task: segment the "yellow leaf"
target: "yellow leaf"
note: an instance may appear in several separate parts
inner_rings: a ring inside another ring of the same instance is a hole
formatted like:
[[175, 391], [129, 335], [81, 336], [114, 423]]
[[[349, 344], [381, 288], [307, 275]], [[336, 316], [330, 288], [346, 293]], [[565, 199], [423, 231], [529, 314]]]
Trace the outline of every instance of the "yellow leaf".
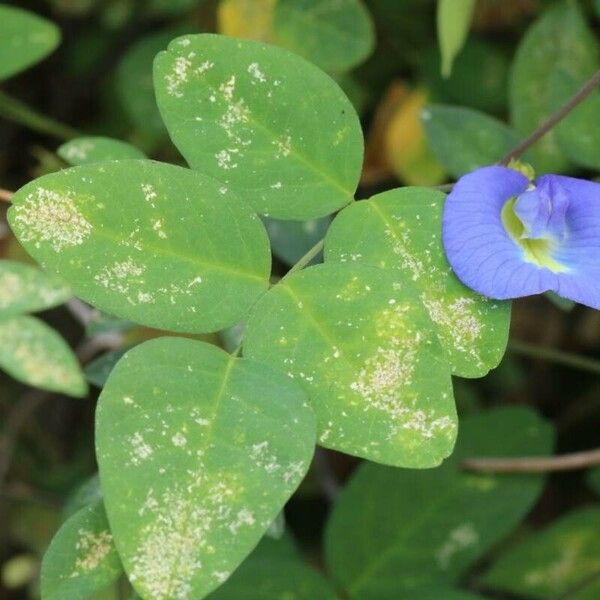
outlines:
[[437, 185], [445, 180], [445, 169], [434, 156], [428, 145], [420, 117], [422, 111], [428, 100], [427, 93], [423, 90], [416, 90], [409, 93], [405, 100], [398, 106], [388, 125], [385, 138], [385, 152], [387, 163], [396, 176], [409, 185]]
[[266, 42], [271, 41], [273, 17], [275, 7], [277, 0], [221, 0], [218, 9], [218, 32], [229, 36]]

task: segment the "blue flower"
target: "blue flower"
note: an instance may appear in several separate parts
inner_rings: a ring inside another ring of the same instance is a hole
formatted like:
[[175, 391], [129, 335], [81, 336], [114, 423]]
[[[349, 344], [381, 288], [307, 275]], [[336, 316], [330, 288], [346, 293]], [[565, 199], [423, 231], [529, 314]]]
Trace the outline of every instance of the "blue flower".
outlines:
[[600, 310], [600, 184], [565, 176], [545, 175], [532, 182], [521, 171], [501, 166], [492, 166], [479, 169], [460, 178], [446, 200], [443, 219], [443, 243], [450, 266], [462, 282], [482, 295], [496, 299], [516, 298], [548, 291]]

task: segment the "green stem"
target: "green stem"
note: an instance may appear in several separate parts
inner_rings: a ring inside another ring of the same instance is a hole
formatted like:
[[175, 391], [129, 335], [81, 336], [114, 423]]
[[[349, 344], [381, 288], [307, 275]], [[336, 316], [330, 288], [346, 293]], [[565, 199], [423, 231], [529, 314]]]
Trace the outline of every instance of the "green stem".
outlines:
[[282, 279], [283, 280], [291, 274], [305, 267], [314, 258], [321, 252], [324, 246], [324, 238], [316, 243], [313, 247], [309, 249], [307, 253], [300, 258], [290, 269]]
[[80, 136], [81, 134], [73, 128], [56, 121], [38, 112], [19, 100], [10, 96], [0, 90], [0, 116], [6, 119], [20, 124], [40, 133], [50, 135], [66, 141]]
[[565, 352], [531, 344], [524, 342], [514, 340], [509, 342], [508, 349], [516, 354], [533, 358], [536, 358], [596, 374], [600, 374], [600, 361], [592, 359], [579, 355]]

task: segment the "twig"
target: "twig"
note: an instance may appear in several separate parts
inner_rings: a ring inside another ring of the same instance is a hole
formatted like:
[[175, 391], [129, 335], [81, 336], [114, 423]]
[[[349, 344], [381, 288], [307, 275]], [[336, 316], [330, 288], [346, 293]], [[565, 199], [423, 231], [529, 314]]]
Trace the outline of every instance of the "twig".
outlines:
[[600, 85], [600, 69], [575, 93], [557, 110], [551, 115], [533, 132], [518, 144], [499, 160], [499, 164], [504, 165], [508, 164], [511, 159], [517, 159], [564, 118], [590, 94]]
[[78, 131], [38, 112], [19, 100], [10, 96], [0, 90], [0, 115], [8, 120], [18, 123], [40, 133], [53, 136], [59, 139], [67, 141], [81, 135]]
[[574, 453], [550, 457], [529, 457], [507, 458], [470, 458], [463, 461], [461, 466], [466, 470], [489, 473], [538, 473], [582, 469], [600, 465], [600, 449]]
[[571, 367], [596, 374], [600, 374], [600, 362], [580, 355], [547, 348], [515, 340], [509, 342], [508, 350], [520, 355], [533, 358], [537, 358], [560, 364], [564, 366]]
[[14, 194], [14, 193], [8, 190], [1, 188], [0, 189], [0, 201], [9, 203], [12, 202], [12, 198]]
[[97, 311], [78, 298], [74, 297], [67, 301], [65, 305], [73, 317], [85, 328], [86, 328], [93, 319]]
[[282, 279], [282, 280], [293, 273], [301, 269], [311, 262], [311, 260], [317, 256], [324, 246], [324, 238], [317, 242], [314, 246], [293, 265]]

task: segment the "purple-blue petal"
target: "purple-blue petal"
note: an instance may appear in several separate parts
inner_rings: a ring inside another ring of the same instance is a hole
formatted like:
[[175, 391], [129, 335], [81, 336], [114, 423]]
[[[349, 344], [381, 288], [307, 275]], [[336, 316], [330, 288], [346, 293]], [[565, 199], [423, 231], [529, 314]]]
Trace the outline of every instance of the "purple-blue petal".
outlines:
[[600, 184], [592, 182], [564, 176], [554, 176], [568, 193], [571, 200], [566, 216], [567, 236], [553, 254], [555, 259], [569, 268], [569, 272], [558, 274], [558, 284], [555, 291], [562, 296], [600, 310]]
[[501, 218], [502, 209], [507, 201], [525, 192], [529, 184], [527, 177], [515, 170], [499, 166], [483, 167], [462, 177], [456, 184], [446, 200], [443, 219], [443, 243], [449, 263], [457, 276], [464, 284], [485, 296], [497, 299], [506, 299], [530, 295], [556, 289], [558, 285], [557, 274], [525, 260], [523, 251], [507, 232]]

